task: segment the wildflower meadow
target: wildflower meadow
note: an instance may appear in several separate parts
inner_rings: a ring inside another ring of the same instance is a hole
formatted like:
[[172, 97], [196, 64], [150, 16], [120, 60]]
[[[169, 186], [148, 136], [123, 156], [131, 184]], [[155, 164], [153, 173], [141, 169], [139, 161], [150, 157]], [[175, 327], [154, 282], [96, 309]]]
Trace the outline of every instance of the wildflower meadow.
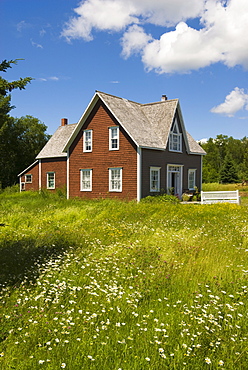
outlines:
[[60, 194], [51, 195], [44, 193], [27, 192], [19, 194], [0, 194], [0, 370], [66, 369], [73, 370], [89, 369], [112, 370], [210, 369], [247, 370], [248, 356], [247, 308], [248, 270], [248, 217], [247, 206], [227, 204], [204, 205], [173, 202], [127, 202], [111, 200], [67, 200]]

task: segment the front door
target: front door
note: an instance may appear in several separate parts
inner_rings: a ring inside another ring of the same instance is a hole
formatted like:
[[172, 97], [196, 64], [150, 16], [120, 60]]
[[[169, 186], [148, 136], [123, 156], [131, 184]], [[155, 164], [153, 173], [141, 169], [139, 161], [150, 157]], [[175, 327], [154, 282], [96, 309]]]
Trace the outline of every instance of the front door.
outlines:
[[182, 170], [183, 166], [181, 165], [168, 165], [167, 170], [167, 193], [170, 193], [181, 198], [182, 194]]

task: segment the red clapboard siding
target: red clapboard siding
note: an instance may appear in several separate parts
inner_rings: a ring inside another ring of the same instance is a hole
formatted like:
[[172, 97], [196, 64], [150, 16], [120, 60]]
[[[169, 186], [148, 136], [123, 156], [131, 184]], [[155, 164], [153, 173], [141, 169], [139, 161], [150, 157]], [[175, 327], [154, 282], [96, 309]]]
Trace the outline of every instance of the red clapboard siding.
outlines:
[[[109, 127], [119, 126], [115, 119], [102, 102], [98, 102], [91, 113], [75, 140], [70, 149], [69, 166], [69, 189], [70, 197], [86, 197], [90, 198], [109, 197], [117, 197], [123, 199], [137, 199], [137, 155], [136, 146], [120, 126], [119, 136], [119, 150], [115, 151], [109, 151]], [[122, 192], [109, 192], [109, 173], [108, 169], [112, 167], [122, 167]], [[80, 169], [92, 169], [92, 191], [88, 192], [80, 191]], [[83, 152], [83, 130], [88, 129], [93, 130], [93, 148], [92, 152]]]

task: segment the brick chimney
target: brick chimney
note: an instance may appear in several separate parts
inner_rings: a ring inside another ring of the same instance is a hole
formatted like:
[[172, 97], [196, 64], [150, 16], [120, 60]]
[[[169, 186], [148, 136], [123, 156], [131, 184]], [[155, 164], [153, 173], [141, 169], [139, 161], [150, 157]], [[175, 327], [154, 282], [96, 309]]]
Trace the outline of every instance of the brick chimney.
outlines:
[[68, 123], [68, 119], [66, 118], [62, 118], [61, 121], [61, 126], [66, 126]]

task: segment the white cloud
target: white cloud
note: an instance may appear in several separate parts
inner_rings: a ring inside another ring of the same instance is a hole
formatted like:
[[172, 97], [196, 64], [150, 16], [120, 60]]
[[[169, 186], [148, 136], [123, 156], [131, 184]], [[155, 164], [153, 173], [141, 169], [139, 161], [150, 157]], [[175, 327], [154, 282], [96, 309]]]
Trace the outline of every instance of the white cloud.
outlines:
[[31, 41], [32, 46], [43, 49], [43, 46], [42, 45], [35, 42], [31, 39], [30, 41]]
[[77, 13], [77, 16], [70, 19], [62, 33], [67, 39], [82, 38], [88, 41], [93, 38], [91, 32], [93, 28], [103, 31], [109, 30], [114, 31], [119, 31], [128, 25], [128, 24], [138, 22], [138, 18], [132, 15], [134, 12], [134, 8], [132, 1], [114, 0], [87, 0], [81, 3], [74, 11]]
[[47, 32], [44, 28], [42, 28], [39, 33], [42, 38]]
[[24, 29], [28, 29], [28, 28], [32, 27], [31, 24], [30, 24], [23, 20], [24, 21], [20, 21], [16, 26], [18, 32], [22, 32]]
[[[121, 44], [123, 48], [122, 55], [126, 58], [134, 54], [139, 53], [145, 66], [149, 71], [153, 69], [160, 73], [169, 73], [178, 72], [183, 73], [208, 66], [214, 63], [221, 62], [230, 67], [240, 64], [248, 69], [248, 39], [247, 24], [248, 0], [141, 0], [86, 0], [79, 3], [78, 7], [74, 10], [77, 15], [69, 20], [61, 34], [69, 40], [79, 38], [89, 41], [93, 39], [92, 30], [122, 32]], [[164, 32], [158, 40], [145, 31], [147, 23], [166, 27]], [[201, 28], [193, 28], [188, 26], [186, 21], [197, 17], [200, 21]], [[168, 31], [168, 26], [175, 26], [174, 30]]]
[[55, 76], [50, 76], [52, 77], [40, 78], [36, 79], [43, 82], [52, 81], [59, 81], [60, 80], [59, 77]]
[[207, 143], [209, 139], [208, 138], [204, 138], [196, 141], [200, 144], [206, 144]]
[[79, 2], [79, 6], [73, 10], [78, 16], [72, 17], [66, 25], [62, 33], [68, 39], [82, 38], [88, 41], [92, 39], [92, 29], [97, 29], [103, 31], [109, 30], [112, 31], [119, 31], [132, 24], [147, 23], [163, 26], [169, 26], [174, 25], [182, 20], [199, 16], [202, 12], [203, 6], [206, 0], [188, 0], [187, 2], [183, 0], [127, 0], [87, 0]]
[[235, 88], [235, 89], [228, 94], [225, 99], [224, 103], [212, 108], [211, 111], [212, 113], [216, 113], [225, 115], [229, 117], [233, 117], [236, 112], [245, 108], [247, 111], [248, 109], [248, 94], [245, 94], [244, 89], [236, 87]]
[[214, 47], [213, 43], [208, 40], [208, 36], [204, 30], [197, 30], [190, 27], [185, 22], [180, 22], [176, 27], [175, 31], [164, 33], [159, 40], [153, 40], [145, 45], [142, 51], [142, 59], [145, 65], [148, 70], [154, 69], [159, 73], [168, 73], [179, 72], [184, 73], [190, 70], [205, 67], [212, 63], [219, 61], [221, 55], [219, 51]]
[[152, 38], [152, 36], [148, 35], [144, 32], [143, 28], [137, 25], [132, 25], [124, 35], [122, 39], [122, 48], [123, 46], [122, 55], [126, 58], [127, 58], [132, 54], [141, 52], [146, 46]]
[[183, 0], [134, 0], [86, 0], [79, 3], [78, 7], [73, 10], [78, 16], [70, 18], [61, 34], [68, 39], [82, 38], [88, 41], [93, 39], [92, 30], [97, 29], [103, 31], [120, 31], [128, 26], [133, 24], [148, 23], [164, 26], [171, 26], [182, 20], [199, 16], [201, 14], [205, 0], [189, 0], [186, 2]]

